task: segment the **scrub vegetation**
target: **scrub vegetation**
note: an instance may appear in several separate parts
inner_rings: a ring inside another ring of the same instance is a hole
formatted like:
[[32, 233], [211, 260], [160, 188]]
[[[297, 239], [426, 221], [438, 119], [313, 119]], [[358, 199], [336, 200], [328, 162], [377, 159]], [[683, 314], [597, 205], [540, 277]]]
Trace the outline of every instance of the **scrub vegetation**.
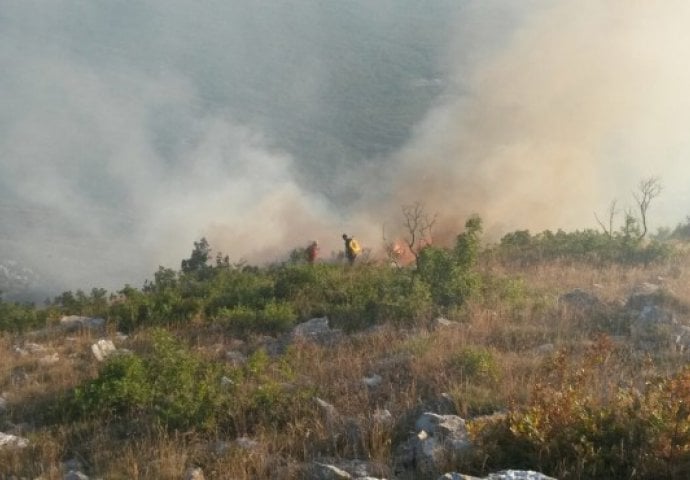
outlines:
[[[619, 231], [511, 232], [494, 244], [482, 243], [482, 219], [472, 216], [452, 246], [419, 245], [410, 264], [359, 259], [353, 266], [335, 262], [310, 263], [294, 252], [285, 263], [258, 267], [232, 263], [201, 238], [178, 270], [162, 267], [139, 289], [128, 285], [111, 294], [101, 289], [63, 293], [41, 307], [0, 302], [0, 393], [6, 404], [0, 412], [0, 431], [14, 431], [30, 440], [28, 448], [0, 450], [0, 477], [62, 478], [65, 462], [76, 459], [87, 474], [103, 478], [179, 478], [189, 466], [200, 466], [207, 478], [303, 478], [309, 462], [332, 458], [357, 458], [378, 463], [390, 479], [397, 447], [409, 434], [416, 415], [440, 405], [467, 420], [473, 443], [472, 451], [448, 468], [477, 476], [505, 468], [533, 469], [560, 478], [590, 479], [641, 478], [687, 478], [690, 471], [690, 382], [686, 351], [657, 331], [645, 335], [643, 346], [632, 336], [633, 319], [624, 302], [636, 286], [649, 281], [659, 286], [660, 298], [677, 313], [676, 324], [690, 311], [690, 260], [687, 254], [687, 224], [646, 239], [634, 221]], [[317, 342], [289, 335], [295, 326], [314, 317], [328, 317], [331, 328], [345, 332], [333, 342]], [[65, 314], [105, 318], [104, 332], [84, 328], [68, 334], [57, 326]], [[121, 352], [98, 364], [88, 347], [103, 336], [114, 339]], [[558, 300], [577, 288], [591, 291], [598, 301], [579, 309]], [[346, 421], [340, 423], [324, 415], [316, 399], [330, 402]], [[374, 374], [383, 380], [373, 388], [362, 382]], [[384, 408], [391, 414], [391, 422], [374, 421]]]

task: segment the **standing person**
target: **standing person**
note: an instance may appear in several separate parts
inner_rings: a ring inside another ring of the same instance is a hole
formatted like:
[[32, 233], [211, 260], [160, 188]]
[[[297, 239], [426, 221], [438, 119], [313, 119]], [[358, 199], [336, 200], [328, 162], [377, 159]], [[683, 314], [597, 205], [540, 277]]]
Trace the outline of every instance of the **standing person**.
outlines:
[[307, 260], [309, 264], [313, 264], [315, 261], [318, 255], [319, 250], [318, 245], [318, 243], [315, 239], [306, 249], [306, 254]]
[[349, 237], [344, 233], [342, 237], [345, 243], [345, 255], [350, 265], [354, 263], [357, 256], [360, 252], [361, 248], [358, 243], [353, 237]]

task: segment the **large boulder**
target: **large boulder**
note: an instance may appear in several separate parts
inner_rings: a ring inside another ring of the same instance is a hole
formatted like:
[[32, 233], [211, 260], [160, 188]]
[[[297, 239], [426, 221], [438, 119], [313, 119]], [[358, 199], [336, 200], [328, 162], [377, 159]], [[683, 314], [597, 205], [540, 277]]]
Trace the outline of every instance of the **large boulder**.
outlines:
[[547, 476], [538, 472], [519, 470], [506, 470], [495, 473], [491, 473], [486, 477], [481, 478], [453, 472], [442, 475], [436, 480], [556, 480], [555, 478]]
[[60, 319], [60, 327], [67, 332], [74, 332], [82, 329], [93, 330], [102, 330], [105, 326], [105, 319], [97, 317], [91, 317], [72, 315], [64, 316]]
[[435, 413], [427, 412], [419, 417], [415, 423], [415, 434], [398, 448], [394, 461], [396, 472], [400, 472], [413, 470], [416, 475], [426, 478], [441, 474], [447, 466], [469, 451], [471, 446], [465, 422], [461, 417], [454, 415], [440, 415]]
[[0, 432], [0, 449], [9, 448], [23, 448], [28, 447], [29, 443], [28, 439], [9, 434], [7, 434]]
[[556, 480], [555, 478], [547, 476], [541, 473], [533, 471], [513, 470], [507, 470], [499, 472], [490, 474], [485, 480]]
[[347, 480], [352, 479], [352, 476], [346, 471], [334, 465], [314, 462], [311, 469], [309, 478], [312, 480]]
[[682, 350], [688, 342], [687, 328], [681, 323], [680, 318], [686, 316], [688, 308], [669, 291], [662, 289], [659, 285], [644, 283], [637, 286], [630, 295], [625, 304], [626, 314], [630, 321], [630, 333], [632, 338], [639, 346], [651, 349], [656, 349], [663, 346], [677, 346]]
[[78, 470], [72, 470], [68, 471], [63, 478], [63, 480], [89, 480], [89, 477], [80, 471]]
[[343, 480], [347, 479], [362, 480], [382, 480], [384, 474], [387, 469], [386, 467], [375, 463], [356, 459], [348, 460], [344, 459], [334, 460], [332, 461], [327, 459], [321, 462], [313, 462], [308, 471], [308, 478], [312, 480]]
[[296, 341], [312, 341], [319, 344], [326, 345], [332, 345], [343, 337], [343, 332], [338, 329], [331, 329], [329, 325], [329, 321], [327, 317], [320, 317], [318, 318], [313, 318], [294, 327], [292, 331], [292, 339]]
[[202, 469], [198, 467], [189, 467], [186, 471], [184, 475], [184, 480], [204, 480], [204, 474]]
[[115, 353], [117, 350], [115, 346], [111, 340], [103, 339], [99, 339], [96, 343], [92, 344], [91, 349], [93, 354], [97, 361], [102, 362], [109, 356]]

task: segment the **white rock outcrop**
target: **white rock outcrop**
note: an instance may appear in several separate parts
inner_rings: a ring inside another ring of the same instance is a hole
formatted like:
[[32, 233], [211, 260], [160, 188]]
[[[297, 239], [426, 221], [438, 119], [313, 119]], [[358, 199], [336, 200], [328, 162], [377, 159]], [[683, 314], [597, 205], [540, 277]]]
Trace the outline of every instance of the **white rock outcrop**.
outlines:
[[99, 362], [103, 362], [106, 358], [116, 352], [117, 350], [114, 344], [111, 340], [101, 339], [94, 343], [91, 347], [92, 352], [94, 356]]
[[464, 419], [455, 415], [440, 415], [435, 413], [427, 412], [419, 417], [415, 423], [415, 434], [404, 444], [399, 448], [395, 459], [396, 471], [408, 471], [412, 469], [419, 476], [428, 477], [441, 474], [443, 467], [467, 452], [471, 446], [468, 433]]
[[70, 315], [68, 316], [63, 316], [60, 320], [60, 327], [66, 331], [71, 332], [82, 329], [98, 330], [105, 328], [105, 319], [97, 317], [90, 317], [74, 315]]
[[0, 432], [0, 449], [7, 448], [23, 448], [28, 447], [29, 443], [28, 439], [9, 434], [7, 434]]
[[338, 329], [331, 329], [329, 325], [329, 321], [327, 317], [320, 317], [316, 318], [313, 318], [294, 327], [292, 331], [292, 340], [307, 340], [322, 344], [330, 345], [343, 337], [343, 332]]

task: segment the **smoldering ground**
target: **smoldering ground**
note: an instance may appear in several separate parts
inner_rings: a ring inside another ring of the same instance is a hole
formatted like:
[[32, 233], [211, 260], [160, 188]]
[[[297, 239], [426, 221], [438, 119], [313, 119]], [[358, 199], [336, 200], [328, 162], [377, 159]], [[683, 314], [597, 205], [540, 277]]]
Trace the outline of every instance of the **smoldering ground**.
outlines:
[[604, 210], [613, 197], [624, 205], [639, 178], [660, 175], [665, 188], [650, 214], [657, 225], [682, 220], [687, 204], [689, 100], [684, 91], [690, 76], [689, 6], [676, 0], [657, 6], [647, 2], [543, 1], [499, 1], [435, 2], [432, 8], [401, 2], [281, 2], [261, 4], [174, 1], [103, 5], [74, 0], [57, 2], [6, 2], [0, 14], [0, 148], [2, 227], [0, 234], [0, 258], [15, 260], [34, 271], [46, 291], [141, 283], [159, 264], [176, 268], [201, 235], [234, 260], [271, 261], [316, 238], [326, 253], [340, 249], [340, 234], [353, 233], [374, 249], [380, 245], [383, 224], [395, 236], [402, 204], [420, 201], [439, 215], [438, 230], [450, 236], [458, 232], [468, 214], [480, 213], [491, 230], [594, 227], [593, 210]]

